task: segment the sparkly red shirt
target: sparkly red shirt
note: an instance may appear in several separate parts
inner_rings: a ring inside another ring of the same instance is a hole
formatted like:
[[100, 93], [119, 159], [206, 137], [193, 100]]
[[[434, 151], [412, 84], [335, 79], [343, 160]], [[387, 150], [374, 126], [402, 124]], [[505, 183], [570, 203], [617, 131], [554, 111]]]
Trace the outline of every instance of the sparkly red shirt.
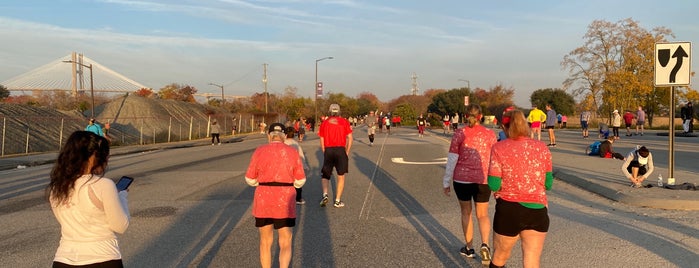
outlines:
[[452, 138], [449, 153], [458, 154], [458, 159], [454, 169], [453, 178], [454, 182], [487, 184], [487, 177], [491, 148], [497, 141], [495, 133], [481, 125], [477, 125], [471, 128], [467, 126], [455, 132]]
[[[297, 150], [292, 147], [281, 142], [273, 142], [268, 144], [258, 147], [253, 154], [245, 176], [252, 179], [257, 179], [259, 183], [275, 182], [288, 183], [292, 183], [296, 180], [306, 179], [302, 163]], [[279, 219], [296, 218], [296, 203], [295, 205], [296, 189], [292, 186], [270, 186], [260, 185], [255, 189], [252, 213], [254, 217]]]
[[546, 173], [552, 171], [552, 162], [551, 153], [544, 143], [527, 137], [515, 139], [507, 139], [499, 142], [492, 146], [490, 162], [489, 175], [501, 178], [501, 189], [494, 193], [495, 197], [512, 202], [518, 202], [535, 203], [547, 205], [546, 188], [545, 189]]

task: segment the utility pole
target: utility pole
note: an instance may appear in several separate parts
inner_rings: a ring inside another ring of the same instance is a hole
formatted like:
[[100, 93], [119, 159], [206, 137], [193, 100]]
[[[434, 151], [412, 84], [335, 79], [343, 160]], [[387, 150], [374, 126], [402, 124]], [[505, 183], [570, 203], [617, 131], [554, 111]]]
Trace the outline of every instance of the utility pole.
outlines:
[[264, 63], [263, 66], [264, 71], [263, 73], [263, 77], [262, 81], [264, 85], [264, 91], [265, 97], [264, 95], [265, 101], [265, 116], [263, 116], [263, 122], [265, 122], [265, 118], [268, 112], [268, 103], [267, 84], [268, 81], [267, 76], [267, 68], [268, 64]]
[[209, 83], [209, 85], [215, 86], [220, 88], [221, 90], [221, 99], [222, 103], [225, 102], [224, 90], [224, 86], [222, 85], [215, 84], [213, 83]]
[[411, 91], [413, 96], [417, 95], [418, 89], [417, 79], [417, 75], [413, 72], [412, 77], [412, 87]]

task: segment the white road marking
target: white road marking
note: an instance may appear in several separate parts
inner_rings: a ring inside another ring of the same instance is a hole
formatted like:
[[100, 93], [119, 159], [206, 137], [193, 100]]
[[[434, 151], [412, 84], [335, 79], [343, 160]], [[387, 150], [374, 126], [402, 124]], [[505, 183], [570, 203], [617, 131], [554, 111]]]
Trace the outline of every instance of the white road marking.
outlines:
[[424, 165], [441, 164], [446, 164], [447, 162], [447, 158], [443, 158], [433, 159], [438, 161], [426, 162], [419, 162], [409, 161], [405, 161], [404, 158], [391, 158], [391, 161], [395, 163], [404, 164]]

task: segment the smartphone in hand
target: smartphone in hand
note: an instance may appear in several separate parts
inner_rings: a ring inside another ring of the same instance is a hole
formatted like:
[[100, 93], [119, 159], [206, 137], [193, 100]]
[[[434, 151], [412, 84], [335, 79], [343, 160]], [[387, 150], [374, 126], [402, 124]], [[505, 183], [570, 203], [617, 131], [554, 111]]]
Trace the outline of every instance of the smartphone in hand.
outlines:
[[130, 185], [133, 181], [134, 179], [130, 177], [126, 176], [122, 176], [116, 185], [117, 191], [120, 191], [127, 190]]

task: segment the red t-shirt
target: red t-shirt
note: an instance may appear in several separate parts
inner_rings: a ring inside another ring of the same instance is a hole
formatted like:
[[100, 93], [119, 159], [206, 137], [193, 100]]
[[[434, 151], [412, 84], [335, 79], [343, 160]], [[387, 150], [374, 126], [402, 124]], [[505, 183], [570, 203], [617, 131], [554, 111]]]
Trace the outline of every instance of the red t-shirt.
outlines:
[[634, 115], [632, 113], [628, 112], [626, 112], [623, 116], [623, 117], [625, 124], [632, 124], [633, 118], [634, 120]]
[[[281, 142], [273, 142], [268, 144], [258, 147], [253, 154], [249, 165], [245, 175], [248, 178], [257, 179], [259, 183], [271, 182], [292, 183], [296, 180], [300, 180], [305, 178], [303, 167], [298, 151], [292, 147]], [[269, 186], [259, 185], [255, 190], [253, 203], [252, 216], [259, 218], [270, 218], [277, 219], [296, 218], [296, 206], [295, 202], [296, 192], [295, 188], [290, 186]]]
[[489, 172], [489, 176], [500, 177], [502, 181], [500, 190], [494, 193], [495, 197], [512, 202], [520, 202], [537, 203], [547, 205], [546, 188], [545, 190], [546, 173], [552, 171], [552, 160], [550, 151], [543, 142], [526, 137], [517, 139], [507, 139], [494, 144], [491, 150], [491, 154]]
[[487, 184], [487, 177], [491, 148], [497, 141], [495, 133], [481, 125], [477, 125], [472, 128], [467, 126], [455, 132], [452, 138], [449, 153], [453, 153], [459, 155], [453, 174], [453, 180], [456, 182], [462, 182], [483, 184]]
[[326, 148], [331, 147], [346, 147], [346, 138], [352, 131], [351, 127], [348, 120], [344, 118], [336, 116], [332, 116], [327, 119], [321, 123], [319, 131], [319, 136], [323, 138], [324, 145]]

